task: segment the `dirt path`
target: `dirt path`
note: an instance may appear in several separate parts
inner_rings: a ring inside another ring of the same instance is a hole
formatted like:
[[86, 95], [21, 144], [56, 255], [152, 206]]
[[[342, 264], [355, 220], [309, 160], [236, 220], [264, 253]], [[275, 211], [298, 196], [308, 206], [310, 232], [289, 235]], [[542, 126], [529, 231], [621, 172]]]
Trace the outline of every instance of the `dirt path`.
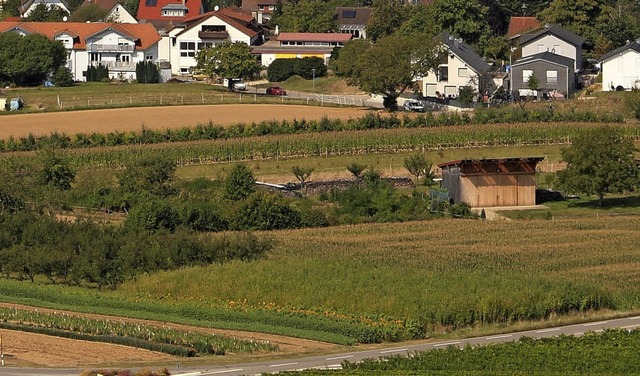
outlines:
[[363, 117], [369, 111], [361, 108], [343, 107], [322, 107], [291, 105], [246, 105], [211, 105], [133, 108], [92, 110], [69, 112], [41, 113], [5, 115], [0, 116], [0, 139], [26, 136], [30, 133], [37, 135], [48, 135], [54, 131], [68, 134], [119, 131], [140, 131], [143, 126], [149, 129], [181, 128], [211, 121], [217, 124], [226, 125], [237, 123], [248, 123], [269, 120], [320, 119], [324, 117], [342, 119]]
[[[23, 332], [0, 329], [2, 337], [6, 363], [10, 366], [83, 367], [93, 365], [116, 364], [129, 364], [174, 361], [180, 360], [184, 362], [185, 358], [177, 357], [155, 352], [125, 346], [67, 339]], [[277, 354], [301, 354], [335, 350], [340, 346], [314, 341], [260, 333], [214, 329], [147, 320], [129, 319], [104, 315], [78, 313], [74, 312], [37, 308], [38, 312], [64, 312], [71, 315], [106, 320], [123, 321], [135, 323], [142, 323], [153, 326], [166, 327], [188, 331], [195, 331], [258, 341], [267, 341], [278, 346], [280, 350]], [[36, 308], [17, 304], [0, 303], [0, 307], [12, 307], [23, 309], [37, 310]], [[229, 353], [226, 358], [239, 357]]]

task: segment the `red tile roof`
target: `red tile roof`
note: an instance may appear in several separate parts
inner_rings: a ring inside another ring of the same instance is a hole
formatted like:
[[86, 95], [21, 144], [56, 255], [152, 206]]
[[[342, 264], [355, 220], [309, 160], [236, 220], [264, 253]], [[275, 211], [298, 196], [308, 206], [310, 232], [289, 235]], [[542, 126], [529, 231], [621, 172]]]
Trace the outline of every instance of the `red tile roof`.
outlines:
[[263, 31], [258, 27], [254, 27], [253, 23], [254, 19], [250, 14], [235, 6], [231, 6], [215, 11], [193, 17], [182, 22], [182, 24], [186, 24], [188, 26], [181, 32], [178, 35], [183, 33], [197, 26], [201, 22], [209, 17], [216, 16], [226, 23], [248, 36], [253, 37]]
[[536, 17], [511, 17], [508, 29], [506, 36], [509, 38], [516, 37], [527, 32], [534, 30], [540, 27], [540, 25]]
[[302, 42], [346, 42], [352, 39], [352, 35], [347, 33], [305, 33], [285, 32], [281, 32], [277, 37], [277, 41]]
[[156, 29], [150, 24], [103, 23], [85, 23], [63, 22], [0, 22], [0, 33], [12, 30], [19, 29], [29, 33], [36, 33], [44, 35], [51, 39], [60, 34], [66, 33], [74, 37], [74, 49], [86, 49], [86, 39], [103, 31], [112, 29], [129, 36], [136, 41], [136, 49], [145, 50], [162, 40]]
[[[175, 24], [180, 22], [188, 18], [199, 15], [203, 13], [203, 6], [201, 0], [143, 0], [139, 0], [138, 13], [137, 11], [137, 20], [158, 21], [164, 21], [168, 22], [170, 19]], [[177, 5], [181, 5], [183, 1], [188, 10], [187, 11], [185, 17], [170, 17], [162, 16], [161, 8], [171, 4]]]

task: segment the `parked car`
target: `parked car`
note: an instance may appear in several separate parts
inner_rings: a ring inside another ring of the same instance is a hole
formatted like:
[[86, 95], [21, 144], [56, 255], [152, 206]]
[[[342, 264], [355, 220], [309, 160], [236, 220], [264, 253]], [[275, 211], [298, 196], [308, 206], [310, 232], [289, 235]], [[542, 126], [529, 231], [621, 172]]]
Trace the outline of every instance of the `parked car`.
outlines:
[[403, 106], [404, 110], [407, 111], [424, 112], [425, 108], [423, 103], [417, 100], [405, 100]]
[[233, 90], [236, 91], [246, 91], [247, 89], [245, 82], [241, 81], [234, 81], [233, 86]]
[[286, 91], [280, 87], [276, 86], [271, 86], [273, 87], [268, 87], [266, 90], [266, 94], [269, 95], [276, 95], [283, 96], [287, 95]]

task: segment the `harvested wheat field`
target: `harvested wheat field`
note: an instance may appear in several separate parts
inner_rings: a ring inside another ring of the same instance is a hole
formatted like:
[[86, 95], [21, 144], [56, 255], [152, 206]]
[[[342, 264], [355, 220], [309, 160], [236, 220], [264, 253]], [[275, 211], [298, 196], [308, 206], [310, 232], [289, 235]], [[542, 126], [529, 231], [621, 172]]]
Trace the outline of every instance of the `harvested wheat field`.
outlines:
[[142, 127], [154, 129], [179, 128], [209, 122], [224, 125], [239, 123], [248, 123], [269, 120], [319, 119], [323, 117], [343, 119], [363, 117], [369, 110], [360, 108], [320, 107], [296, 105], [263, 105], [238, 104], [234, 105], [214, 105], [151, 107], [108, 109], [65, 112], [17, 114], [0, 116], [0, 139], [26, 136], [30, 133], [34, 135], [46, 135], [56, 132], [69, 134], [118, 131], [122, 132], [139, 131]]

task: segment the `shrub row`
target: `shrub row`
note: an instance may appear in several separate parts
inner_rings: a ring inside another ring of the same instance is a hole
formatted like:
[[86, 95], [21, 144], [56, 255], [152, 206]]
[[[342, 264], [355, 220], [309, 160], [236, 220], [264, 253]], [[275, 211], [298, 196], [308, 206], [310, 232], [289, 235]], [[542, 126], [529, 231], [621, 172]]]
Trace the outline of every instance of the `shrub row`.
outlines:
[[308, 80], [317, 77], [325, 76], [327, 72], [327, 68], [322, 58], [316, 57], [307, 57], [303, 58], [295, 58], [275, 59], [269, 66], [267, 70], [267, 77], [270, 82], [277, 82], [284, 81], [293, 76], [296, 75]]
[[473, 117], [468, 114], [448, 113], [433, 114], [428, 113], [413, 117], [382, 116], [378, 114], [370, 113], [358, 119], [338, 120], [323, 118], [319, 120], [264, 121], [250, 124], [240, 123], [227, 127], [210, 122], [192, 127], [185, 127], [177, 129], [153, 130], [144, 128], [139, 132], [110, 132], [105, 134], [95, 133], [88, 134], [80, 133], [72, 136], [55, 132], [47, 136], [36, 136], [32, 134], [22, 137], [0, 140], [0, 152], [31, 151], [47, 147], [60, 148], [85, 148], [107, 146], [150, 144], [191, 141], [243, 138], [259, 136], [376, 129], [421, 128], [478, 124], [551, 122], [624, 123], [624, 117], [619, 114], [597, 114], [589, 112], [558, 112], [545, 110], [493, 109], [478, 110]]

